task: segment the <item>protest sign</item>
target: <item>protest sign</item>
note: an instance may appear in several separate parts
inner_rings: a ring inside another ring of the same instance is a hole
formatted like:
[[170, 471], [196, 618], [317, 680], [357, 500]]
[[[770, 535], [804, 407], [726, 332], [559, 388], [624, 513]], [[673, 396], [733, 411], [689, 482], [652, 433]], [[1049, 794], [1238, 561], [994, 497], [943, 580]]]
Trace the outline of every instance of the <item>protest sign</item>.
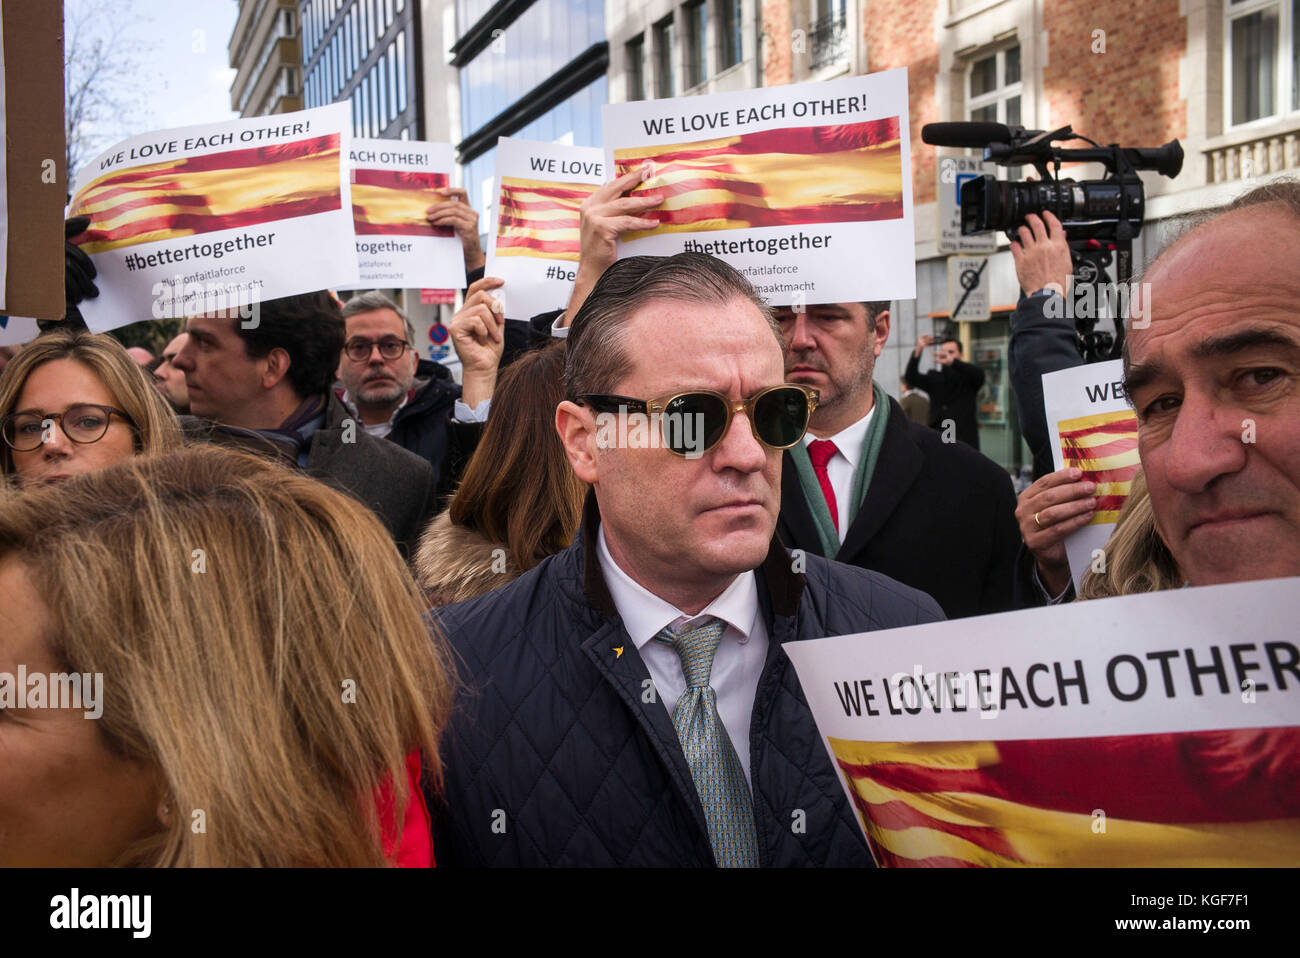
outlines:
[[90, 329], [100, 332], [140, 320], [218, 311], [252, 315], [247, 306], [253, 302], [356, 283], [358, 274], [346, 156], [351, 139], [348, 104], [334, 104], [309, 111], [243, 119], [162, 131], [125, 140], [94, 159], [79, 175], [68, 215], [89, 215], [90, 228], [75, 239], [97, 266], [100, 296], [80, 306]]
[[30, 317], [8, 316], [0, 315], [0, 346], [8, 346], [25, 344], [35, 338], [40, 332], [36, 319]]
[[1140, 465], [1137, 446], [1137, 420], [1124, 392], [1122, 362], [1112, 359], [1043, 375], [1044, 406], [1052, 445], [1054, 468], [1078, 467], [1083, 473], [1080, 481], [1096, 482], [1097, 508], [1090, 523], [1066, 538], [1065, 545], [1071, 572], [1077, 590], [1084, 574], [1093, 569], [1099, 573], [1106, 571], [1104, 550]]
[[1300, 860], [1300, 662], [1294, 623], [1300, 615], [1300, 579], [1292, 578], [1133, 595], [785, 645], [832, 761], [878, 863], [893, 866], [1155, 866], [1293, 865]]
[[356, 284], [335, 284], [335, 288], [464, 288], [466, 281], [462, 244], [451, 227], [434, 227], [427, 222], [426, 209], [448, 199], [436, 190], [451, 186], [455, 163], [451, 145], [416, 141], [354, 139], [349, 152], [353, 216], [360, 275]]
[[491, 243], [487, 256], [486, 274], [506, 280], [498, 297], [509, 304], [509, 315], [524, 318], [566, 306], [571, 293], [579, 256], [579, 209], [583, 201], [604, 181], [604, 152], [598, 148], [578, 147], [502, 137], [497, 142], [495, 179], [499, 184], [498, 202], [494, 206]]
[[648, 178], [636, 192], [663, 194], [662, 205], [641, 215], [660, 220], [656, 230], [623, 234], [618, 255], [666, 255], [692, 250], [719, 256], [746, 275], [771, 305], [913, 298], [915, 294], [914, 236], [906, 69], [830, 81], [676, 99], [609, 104], [602, 107], [607, 166], [613, 177], [643, 168]]

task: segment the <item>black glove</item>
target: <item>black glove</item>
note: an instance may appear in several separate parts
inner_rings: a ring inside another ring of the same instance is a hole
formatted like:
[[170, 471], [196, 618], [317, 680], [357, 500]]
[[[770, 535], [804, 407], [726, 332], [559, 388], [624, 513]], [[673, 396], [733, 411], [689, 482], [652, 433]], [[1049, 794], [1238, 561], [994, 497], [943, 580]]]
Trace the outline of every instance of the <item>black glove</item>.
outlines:
[[65, 220], [65, 318], [59, 322], [38, 322], [40, 328], [86, 329], [85, 324], [77, 306], [82, 300], [97, 298], [99, 292], [94, 282], [97, 271], [89, 256], [70, 239], [86, 231], [90, 223], [90, 217], [78, 216]]

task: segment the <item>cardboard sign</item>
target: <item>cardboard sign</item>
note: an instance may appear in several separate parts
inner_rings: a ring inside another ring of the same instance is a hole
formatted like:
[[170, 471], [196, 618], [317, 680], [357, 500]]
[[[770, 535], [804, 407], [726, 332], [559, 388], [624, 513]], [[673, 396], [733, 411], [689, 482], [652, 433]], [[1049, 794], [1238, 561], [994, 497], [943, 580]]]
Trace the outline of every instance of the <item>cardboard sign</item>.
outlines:
[[495, 182], [500, 186], [493, 208], [492, 231], [485, 275], [505, 279], [505, 285], [495, 294], [510, 305], [508, 315], [522, 319], [567, 306], [576, 274], [580, 249], [579, 210], [583, 201], [605, 180], [604, 152], [598, 148], [578, 147], [503, 137], [497, 141]]
[[319, 109], [167, 130], [130, 138], [102, 153], [79, 174], [68, 215], [89, 215], [92, 224], [76, 241], [97, 265], [100, 296], [80, 305], [89, 328], [98, 332], [146, 319], [242, 310], [252, 302], [356, 284], [359, 277], [347, 162], [351, 124], [348, 104], [333, 104]]
[[426, 209], [448, 199], [436, 190], [451, 186], [456, 163], [451, 145], [416, 141], [353, 139], [349, 154], [352, 206], [360, 277], [356, 284], [334, 288], [464, 288], [466, 281], [462, 243], [451, 227], [433, 227], [426, 219]]
[[863, 76], [713, 95], [604, 105], [603, 118], [607, 162], [613, 177], [641, 169], [647, 179], [637, 192], [663, 194], [664, 203], [643, 215], [661, 223], [654, 231], [623, 234], [618, 256], [672, 254], [691, 250], [715, 255], [743, 272], [771, 305], [914, 298], [915, 290], [914, 236], [906, 69]]
[[[65, 315], [63, 242], [67, 178], [65, 167], [63, 7], [61, 0], [5, 0], [0, 8], [0, 33], [3, 37], [4, 188], [7, 242], [0, 260], [3, 265], [3, 312], [12, 316], [57, 320]], [[11, 225], [21, 227], [17, 235]]]
[[831, 758], [878, 863], [895, 866], [1194, 866], [1295, 865], [1300, 855], [1300, 655], [1294, 625], [1300, 615], [1300, 578], [1291, 578], [1133, 595], [785, 645]]

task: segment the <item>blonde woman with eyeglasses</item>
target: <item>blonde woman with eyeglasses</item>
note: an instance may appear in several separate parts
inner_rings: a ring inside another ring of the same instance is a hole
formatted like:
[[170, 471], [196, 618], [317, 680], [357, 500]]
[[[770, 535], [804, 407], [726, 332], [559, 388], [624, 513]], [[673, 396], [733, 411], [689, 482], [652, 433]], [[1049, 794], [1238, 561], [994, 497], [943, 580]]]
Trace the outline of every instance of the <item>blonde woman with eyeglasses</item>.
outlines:
[[107, 335], [60, 330], [43, 334], [16, 354], [0, 373], [0, 476], [17, 485], [57, 482], [122, 461], [137, 454], [177, 448], [182, 441], [176, 417], [138, 365], [115, 339]]

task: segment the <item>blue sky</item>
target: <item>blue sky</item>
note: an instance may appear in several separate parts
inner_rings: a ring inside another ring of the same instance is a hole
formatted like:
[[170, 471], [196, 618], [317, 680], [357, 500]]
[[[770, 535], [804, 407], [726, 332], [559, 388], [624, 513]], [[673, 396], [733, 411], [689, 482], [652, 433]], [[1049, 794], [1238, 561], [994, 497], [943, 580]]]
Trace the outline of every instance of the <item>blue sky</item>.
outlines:
[[[227, 47], [239, 7], [235, 0], [117, 0], [111, 8], [115, 22], [125, 23], [121, 55], [132, 64], [132, 92], [138, 94], [134, 109], [105, 126], [106, 146], [124, 137], [159, 129], [216, 121], [236, 116], [230, 105], [229, 87], [235, 71], [229, 68]], [[85, 8], [92, 0], [66, 0], [67, 9]], [[100, 2], [89, 6], [97, 14], [106, 8]]]

